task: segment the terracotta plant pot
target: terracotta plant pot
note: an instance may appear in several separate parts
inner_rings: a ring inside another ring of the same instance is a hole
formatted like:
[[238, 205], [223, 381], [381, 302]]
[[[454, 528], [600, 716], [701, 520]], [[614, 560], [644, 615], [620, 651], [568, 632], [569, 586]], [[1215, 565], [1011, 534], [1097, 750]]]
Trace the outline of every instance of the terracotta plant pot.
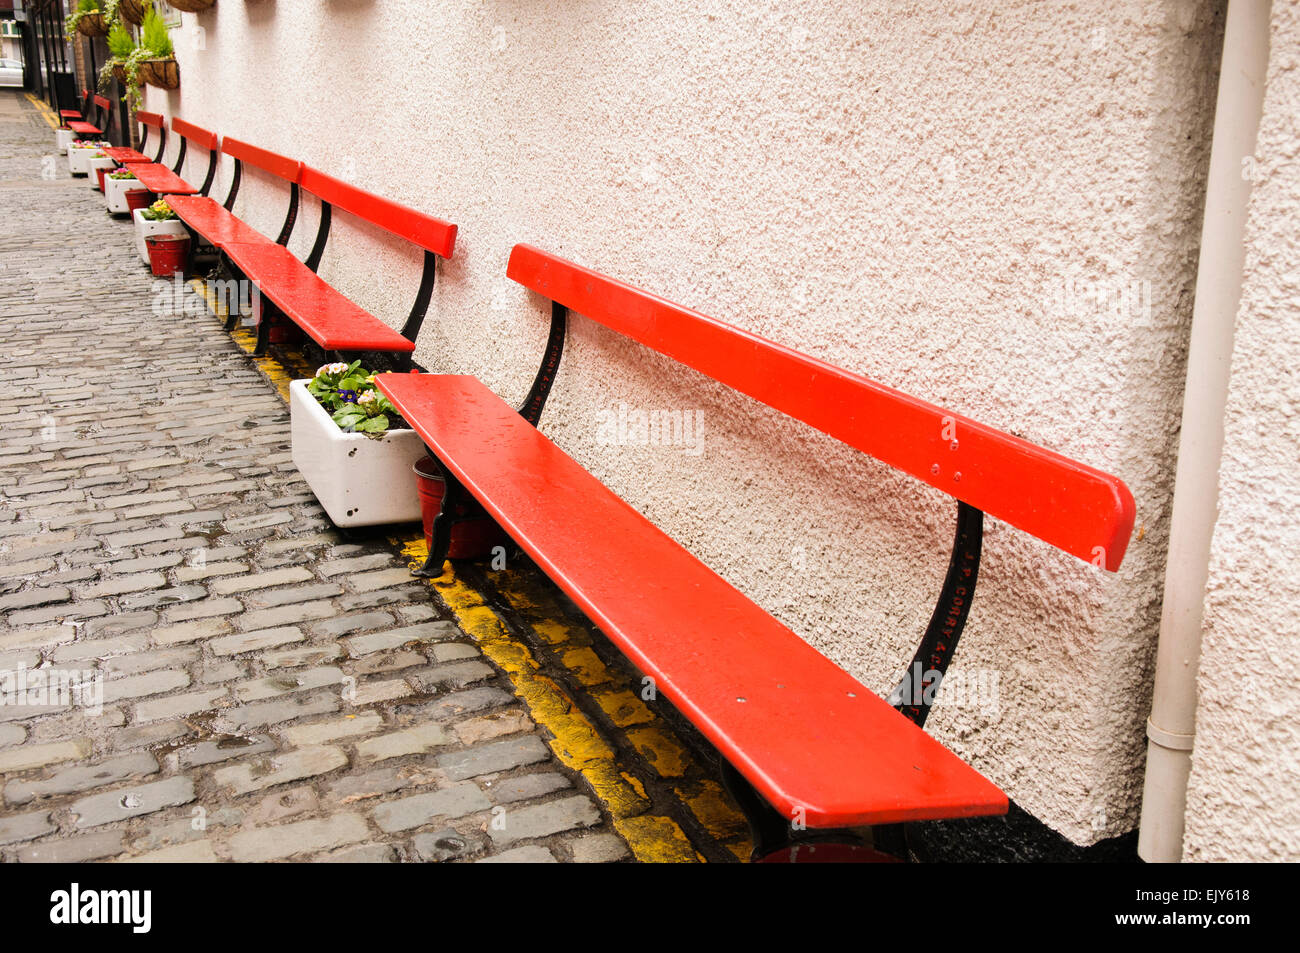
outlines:
[[214, 6], [215, 0], [168, 0], [171, 6], [181, 11], [197, 13]]
[[135, 25], [141, 25], [146, 7], [146, 0], [121, 0], [119, 7], [119, 12], [123, 19]]
[[142, 82], [155, 87], [170, 90], [176, 89], [180, 86], [179, 65], [173, 58], [145, 60], [140, 62], [138, 74]]
[[77, 31], [88, 37], [107, 37], [110, 27], [102, 13], [90, 13], [83, 16], [77, 23]]

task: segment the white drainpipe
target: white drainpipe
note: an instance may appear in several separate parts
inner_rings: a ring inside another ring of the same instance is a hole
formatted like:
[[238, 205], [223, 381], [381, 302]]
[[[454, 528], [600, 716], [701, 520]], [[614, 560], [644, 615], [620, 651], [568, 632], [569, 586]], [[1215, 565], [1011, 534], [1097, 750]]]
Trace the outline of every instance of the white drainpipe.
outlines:
[[1138, 851], [1144, 861], [1175, 862], [1182, 860], [1187, 785], [1191, 767], [1203, 610], [1212, 537], [1217, 515], [1217, 489], [1235, 321], [1240, 302], [1245, 252], [1244, 235], [1251, 184], [1243, 160], [1253, 156], [1263, 102], [1270, 33], [1270, 0], [1229, 0], [1209, 168], [1189, 351], [1152, 709], [1147, 725], [1148, 749]]

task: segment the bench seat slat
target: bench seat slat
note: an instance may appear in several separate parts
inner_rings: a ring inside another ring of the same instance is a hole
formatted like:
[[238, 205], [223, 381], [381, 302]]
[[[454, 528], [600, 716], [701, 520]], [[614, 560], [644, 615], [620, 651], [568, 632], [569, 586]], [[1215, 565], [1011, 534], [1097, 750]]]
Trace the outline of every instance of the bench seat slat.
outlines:
[[122, 164], [137, 163], [151, 163], [151, 159], [133, 148], [125, 147], [106, 147], [101, 150], [107, 156]]
[[251, 243], [229, 242], [222, 247], [231, 261], [258, 286], [259, 290], [325, 350], [348, 351], [376, 351], [409, 353], [414, 351], [415, 344], [375, 317], [328, 284], [287, 249], [275, 243]]
[[586, 471], [475, 378], [467, 376], [381, 374], [377, 384], [429, 446], [514, 539], [732, 763], [786, 817], [803, 808], [809, 827], [849, 826], [1006, 813], [1008, 799], [993, 784], [731, 586]]
[[71, 130], [81, 135], [98, 136], [102, 135], [102, 131], [91, 123], [82, 121], [72, 121], [67, 124]]
[[144, 188], [161, 195], [172, 194], [196, 194], [199, 190], [189, 184], [165, 165], [150, 162], [133, 164], [131, 170]]
[[182, 221], [197, 231], [216, 248], [223, 249], [230, 243], [259, 244], [274, 244], [271, 240], [235, 216], [210, 197], [191, 195], [174, 195], [167, 198], [168, 203]]

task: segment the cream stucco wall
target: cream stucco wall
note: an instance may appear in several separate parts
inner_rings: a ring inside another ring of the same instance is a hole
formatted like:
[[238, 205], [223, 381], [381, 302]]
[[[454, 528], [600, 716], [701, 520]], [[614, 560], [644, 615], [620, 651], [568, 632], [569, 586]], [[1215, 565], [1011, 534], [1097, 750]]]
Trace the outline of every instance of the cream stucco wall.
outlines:
[[1300, 624], [1295, 613], [1296, 567], [1300, 554], [1300, 237], [1300, 6], [1274, 1], [1264, 108], [1253, 165], [1247, 162], [1242, 171], [1254, 176], [1247, 230], [1247, 256], [1241, 306], [1237, 316], [1219, 487], [1220, 495], [1205, 606], [1195, 745], [1188, 796], [1184, 857], [1190, 860], [1300, 860], [1300, 695], [1293, 657], [1300, 645]]
[[[954, 669], [985, 689], [974, 704], [939, 706], [928, 727], [1037, 817], [1082, 844], [1135, 826], [1198, 230], [1222, 22], [1218, 5], [1182, 2], [1051, 4], [610, 0], [528, 3], [511, 0], [223, 0], [176, 33], [182, 90], [148, 93], [148, 106], [283, 153], [460, 225], [456, 258], [442, 270], [417, 357], [433, 370], [475, 374], [511, 402], [525, 394], [546, 336], [545, 304], [503, 277], [510, 246], [526, 240], [720, 318], [1122, 476], [1135, 493], [1140, 530], [1121, 573], [1108, 575], [990, 520], [977, 600]], [[664, 529], [821, 650], [883, 695], [899, 677], [927, 620], [946, 562], [955, 507], [937, 493], [577, 317], [542, 430]], [[321, 273], [387, 322], [400, 324], [418, 283], [418, 255], [410, 248], [339, 214]], [[703, 411], [704, 452], [602, 445], [600, 415], [619, 407]], [[285, 192], [249, 173], [236, 212], [272, 235], [283, 217]], [[308, 202], [290, 247], [304, 256], [316, 227], [316, 208]]]

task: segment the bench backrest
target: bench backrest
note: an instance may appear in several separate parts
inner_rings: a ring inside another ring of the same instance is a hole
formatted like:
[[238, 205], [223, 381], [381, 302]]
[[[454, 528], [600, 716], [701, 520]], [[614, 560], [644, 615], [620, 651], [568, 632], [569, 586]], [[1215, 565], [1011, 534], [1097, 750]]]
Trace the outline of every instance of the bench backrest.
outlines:
[[278, 244], [287, 245], [296, 220], [299, 202], [299, 186], [305, 165], [299, 161], [227, 136], [222, 140], [221, 152], [231, 157], [235, 163], [230, 190], [223, 205], [228, 212], [233, 209], [242, 178], [242, 168], [244, 164], [250, 164], [290, 183], [290, 199], [284, 223], [276, 240]]
[[112, 104], [108, 98], [95, 94], [94, 99], [95, 106], [100, 109], [107, 111], [111, 110]]
[[1075, 556], [1114, 571], [1120, 567], [1136, 515], [1133, 497], [1122, 480], [1034, 444], [681, 306], [522, 243], [511, 251], [507, 276], [562, 305], [705, 374]]
[[140, 150], [143, 151], [148, 140], [150, 128], [156, 129], [159, 141], [156, 153], [152, 161], [156, 163], [161, 163], [166, 144], [166, 131], [164, 118], [162, 114], [137, 110], [135, 117], [145, 128], [140, 141]]
[[182, 137], [195, 143], [195, 145], [211, 151], [218, 150], [218, 135], [174, 116], [171, 121], [171, 130]]
[[227, 136], [222, 141], [220, 151], [244, 164], [252, 165], [289, 182], [296, 183], [300, 182], [304, 163]]
[[172, 117], [170, 125], [172, 131], [182, 138], [175, 163], [171, 169], [179, 175], [183, 167], [188, 143], [192, 141], [199, 147], [208, 150], [208, 166], [206, 176], [199, 190], [200, 195], [207, 195], [214, 180], [217, 167], [217, 153], [219, 142], [218, 135], [177, 117]]
[[306, 165], [302, 171], [301, 183], [302, 187], [330, 205], [346, 211], [445, 259], [452, 257], [457, 230], [457, 226], [350, 185]]

